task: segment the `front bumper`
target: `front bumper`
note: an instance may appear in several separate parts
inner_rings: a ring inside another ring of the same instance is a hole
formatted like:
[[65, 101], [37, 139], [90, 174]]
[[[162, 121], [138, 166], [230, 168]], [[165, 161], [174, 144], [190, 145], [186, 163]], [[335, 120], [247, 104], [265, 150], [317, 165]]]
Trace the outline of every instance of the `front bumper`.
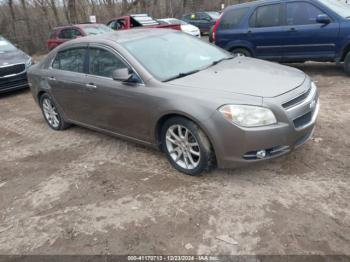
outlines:
[[[320, 106], [318, 93], [316, 88], [316, 91], [310, 94], [305, 100], [294, 107], [287, 110], [281, 106], [287, 97], [291, 98], [290, 94], [264, 101], [264, 105], [273, 110], [278, 120], [277, 124], [269, 126], [252, 128], [245, 128], [239, 127], [228, 121], [217, 111], [206, 125], [209, 129], [208, 132], [214, 148], [219, 168], [232, 168], [242, 166], [253, 163], [269, 160], [287, 154], [306, 143], [312, 137]], [[263, 159], [257, 158], [257, 153], [265, 149], [266, 155]], [[293, 91], [294, 94], [300, 94], [301, 89], [306, 87], [302, 87]]]
[[22, 73], [14, 76], [4, 78], [0, 78], [0, 93], [5, 93], [11, 91], [27, 88], [28, 88], [28, 86], [27, 73], [25, 72]]

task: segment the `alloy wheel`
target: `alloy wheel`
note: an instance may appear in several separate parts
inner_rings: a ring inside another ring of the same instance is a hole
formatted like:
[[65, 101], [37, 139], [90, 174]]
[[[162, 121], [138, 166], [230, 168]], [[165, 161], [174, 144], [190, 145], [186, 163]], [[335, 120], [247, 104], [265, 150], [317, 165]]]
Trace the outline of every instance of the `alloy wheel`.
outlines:
[[58, 113], [56, 108], [53, 104], [50, 99], [46, 98], [44, 98], [42, 102], [43, 111], [46, 119], [50, 125], [54, 128], [58, 128], [60, 124], [60, 119], [59, 121]]
[[173, 125], [168, 128], [166, 135], [166, 146], [170, 156], [177, 165], [184, 169], [190, 170], [194, 169], [199, 165], [201, 156], [200, 148], [196, 138], [189, 129], [181, 125]]

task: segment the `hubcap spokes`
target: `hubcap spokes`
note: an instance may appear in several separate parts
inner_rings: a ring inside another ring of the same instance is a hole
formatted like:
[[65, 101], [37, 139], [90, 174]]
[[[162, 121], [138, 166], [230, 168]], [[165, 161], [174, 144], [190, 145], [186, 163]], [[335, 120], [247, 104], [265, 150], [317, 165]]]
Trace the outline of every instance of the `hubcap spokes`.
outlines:
[[166, 137], [166, 143], [167, 149], [171, 157], [176, 163], [176, 164], [185, 169], [195, 169], [199, 164], [201, 155], [199, 145], [196, 139], [193, 135], [190, 130], [185, 127], [181, 125], [173, 125], [167, 130]]
[[43, 109], [45, 117], [49, 123], [52, 127], [56, 128], [60, 125], [59, 124], [58, 114], [55, 107], [49, 99], [45, 98], [43, 101]]

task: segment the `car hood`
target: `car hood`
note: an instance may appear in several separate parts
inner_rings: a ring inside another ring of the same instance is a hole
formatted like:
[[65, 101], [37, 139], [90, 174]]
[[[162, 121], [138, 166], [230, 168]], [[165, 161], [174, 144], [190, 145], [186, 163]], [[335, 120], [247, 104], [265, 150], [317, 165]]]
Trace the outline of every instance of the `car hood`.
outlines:
[[208, 89], [219, 92], [234, 93], [253, 96], [266, 97], [275, 97], [288, 92], [302, 85], [306, 78], [306, 75], [300, 70], [270, 62], [256, 59], [241, 57], [240, 57], [224, 61], [216, 65], [192, 75], [171, 81], [169, 84], [190, 87], [188, 88], [203, 89]]
[[15, 51], [6, 52], [2, 53], [0, 51], [0, 67], [3, 66], [14, 64], [22, 63], [26, 63], [30, 57], [26, 54], [23, 52], [19, 50], [17, 50]]

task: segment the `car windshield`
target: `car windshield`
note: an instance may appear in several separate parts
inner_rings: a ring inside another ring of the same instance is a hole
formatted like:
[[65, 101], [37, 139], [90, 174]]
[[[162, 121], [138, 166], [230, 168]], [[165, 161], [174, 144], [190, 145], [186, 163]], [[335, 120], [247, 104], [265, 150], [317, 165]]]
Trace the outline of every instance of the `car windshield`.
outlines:
[[331, 0], [318, 0], [322, 3], [344, 18], [350, 18], [350, 5], [347, 4], [343, 2]]
[[13, 51], [17, 50], [17, 48], [5, 39], [6, 38], [0, 37], [0, 53], [10, 52]]
[[112, 32], [113, 30], [107, 26], [103, 25], [98, 25], [100, 26], [88, 26], [84, 27], [84, 32], [85, 30], [86, 34], [91, 35], [96, 35], [109, 32]]
[[216, 20], [219, 18], [220, 14], [219, 12], [208, 12], [208, 15], [212, 18]]
[[126, 42], [122, 44], [151, 74], [160, 81], [167, 81], [193, 73], [204, 69], [216, 63], [226, 59], [233, 58], [230, 54], [219, 48], [204, 42], [196, 38], [180, 33], [175, 33], [171, 32], [160, 36], [155, 36]]

